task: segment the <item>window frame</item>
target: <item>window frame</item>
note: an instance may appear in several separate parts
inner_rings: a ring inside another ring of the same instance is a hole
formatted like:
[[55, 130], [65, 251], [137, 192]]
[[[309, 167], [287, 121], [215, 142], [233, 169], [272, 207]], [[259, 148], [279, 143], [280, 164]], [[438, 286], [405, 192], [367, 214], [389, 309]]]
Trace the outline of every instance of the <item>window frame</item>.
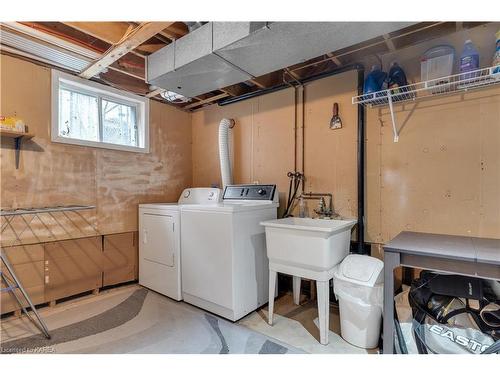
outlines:
[[[149, 99], [95, 82], [87, 80], [54, 69], [52, 70], [51, 125], [51, 138], [52, 142], [91, 147], [134, 152], [143, 153], [149, 153]], [[103, 125], [102, 100], [107, 100], [119, 104], [136, 107], [136, 118], [138, 146], [123, 145], [99, 141], [92, 141], [60, 136], [59, 133], [59, 89], [61, 88], [97, 98], [98, 106], [98, 111], [99, 139], [102, 139]]]

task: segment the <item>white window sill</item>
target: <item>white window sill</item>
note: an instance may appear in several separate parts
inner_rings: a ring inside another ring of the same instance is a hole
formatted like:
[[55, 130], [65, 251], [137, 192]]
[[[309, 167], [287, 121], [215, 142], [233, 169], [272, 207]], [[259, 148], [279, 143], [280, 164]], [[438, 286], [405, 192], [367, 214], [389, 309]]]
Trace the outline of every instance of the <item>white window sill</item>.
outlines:
[[51, 137], [52, 142], [72, 145], [105, 149], [113, 150], [118, 151], [123, 151], [141, 153], [149, 153], [149, 148], [144, 148], [132, 146], [123, 145], [101, 142], [97, 142], [57, 136]]

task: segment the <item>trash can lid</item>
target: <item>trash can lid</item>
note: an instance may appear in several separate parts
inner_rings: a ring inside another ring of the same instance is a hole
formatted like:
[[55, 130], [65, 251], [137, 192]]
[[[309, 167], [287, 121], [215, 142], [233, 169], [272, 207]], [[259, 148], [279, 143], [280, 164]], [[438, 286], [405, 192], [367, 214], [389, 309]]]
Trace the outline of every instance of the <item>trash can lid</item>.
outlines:
[[368, 286], [373, 286], [381, 282], [383, 275], [382, 273], [384, 264], [381, 260], [370, 256], [354, 254], [350, 254], [344, 259], [340, 265], [336, 273], [336, 277], [353, 283]]

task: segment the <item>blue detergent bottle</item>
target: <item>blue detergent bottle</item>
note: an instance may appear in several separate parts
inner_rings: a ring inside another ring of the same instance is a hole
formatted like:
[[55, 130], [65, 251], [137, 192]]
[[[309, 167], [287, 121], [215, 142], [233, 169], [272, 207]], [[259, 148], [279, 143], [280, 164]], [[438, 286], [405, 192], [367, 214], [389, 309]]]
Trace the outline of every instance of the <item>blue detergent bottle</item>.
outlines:
[[410, 95], [403, 93], [408, 91], [408, 84], [405, 72], [399, 65], [395, 60], [391, 65], [388, 76], [388, 87], [390, 90], [392, 95], [395, 95], [394, 101], [404, 100], [405, 99], [409, 99]]
[[[473, 44], [471, 40], [466, 40], [460, 59], [459, 67], [460, 73], [470, 72], [479, 69], [479, 53]], [[466, 74], [460, 75], [460, 79], [468, 79], [473, 78], [478, 73], [472, 74]]]
[[382, 71], [379, 65], [373, 65], [371, 71], [366, 78], [364, 84], [364, 94], [368, 94], [385, 89], [386, 87], [386, 83], [387, 73]]

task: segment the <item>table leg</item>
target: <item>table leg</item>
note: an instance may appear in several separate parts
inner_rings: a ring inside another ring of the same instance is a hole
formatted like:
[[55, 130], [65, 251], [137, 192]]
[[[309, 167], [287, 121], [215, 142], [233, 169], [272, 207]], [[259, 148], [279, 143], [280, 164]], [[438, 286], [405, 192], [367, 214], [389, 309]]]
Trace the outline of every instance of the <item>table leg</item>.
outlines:
[[293, 298], [294, 304], [299, 305], [300, 303], [301, 282], [301, 278], [297, 276], [293, 276]]
[[325, 281], [316, 281], [317, 289], [318, 311], [318, 315], [320, 335], [320, 344], [327, 345], [329, 341], [329, 280]]
[[274, 304], [276, 285], [277, 276], [277, 272], [270, 269], [269, 272], [269, 291], [268, 312], [268, 323], [269, 325], [273, 325], [273, 316]]
[[400, 265], [400, 253], [386, 252], [384, 254], [384, 308], [383, 313], [384, 317], [383, 322], [383, 354], [394, 354], [394, 269]]

